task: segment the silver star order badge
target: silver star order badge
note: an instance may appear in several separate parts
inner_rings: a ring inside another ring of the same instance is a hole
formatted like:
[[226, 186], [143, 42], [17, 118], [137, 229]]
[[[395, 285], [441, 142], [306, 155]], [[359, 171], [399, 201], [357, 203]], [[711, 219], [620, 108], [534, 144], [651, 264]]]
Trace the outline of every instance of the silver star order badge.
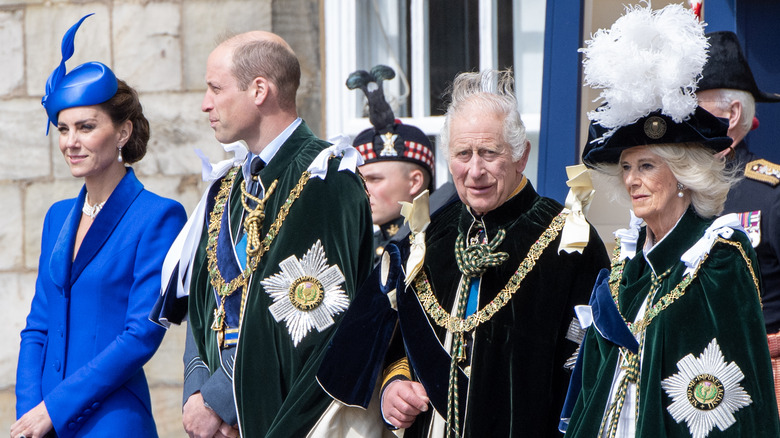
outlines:
[[343, 312], [349, 306], [349, 298], [340, 287], [346, 279], [337, 265], [328, 266], [326, 256], [321, 241], [317, 240], [310, 250], [299, 259], [294, 256], [290, 256], [279, 264], [280, 272], [260, 281], [265, 290], [274, 301], [268, 308], [276, 322], [284, 321], [295, 346], [314, 328], [321, 332], [335, 323], [333, 316]]
[[713, 339], [697, 359], [690, 353], [677, 362], [678, 373], [663, 380], [661, 386], [673, 401], [667, 409], [677, 423], [685, 421], [693, 438], [706, 438], [715, 426], [723, 432], [737, 421], [733, 413], [751, 404], [752, 400], [750, 396], [739, 383], [744, 379], [744, 374], [734, 362], [726, 363], [716, 339]]

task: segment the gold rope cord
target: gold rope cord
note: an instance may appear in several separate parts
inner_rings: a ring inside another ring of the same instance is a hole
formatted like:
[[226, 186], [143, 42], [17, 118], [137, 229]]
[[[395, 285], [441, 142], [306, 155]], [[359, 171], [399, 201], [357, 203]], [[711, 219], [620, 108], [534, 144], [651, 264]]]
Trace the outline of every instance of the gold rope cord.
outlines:
[[[311, 178], [311, 174], [308, 170], [303, 172], [295, 186], [291, 191], [278, 213], [268, 232], [260, 244], [258, 253], [255, 257], [254, 267], [256, 267], [258, 261], [270, 248], [271, 243], [278, 233], [284, 221], [289, 213], [289, 211], [294, 202], [300, 195], [304, 187]], [[240, 320], [243, 321], [246, 298], [248, 294], [248, 287], [244, 287], [242, 291], [242, 296], [240, 312]]]
[[[233, 183], [240, 167], [233, 167], [222, 181], [219, 192], [215, 198], [215, 205], [209, 217], [208, 237], [206, 249], [211, 284], [220, 296], [221, 300], [214, 312], [214, 321], [211, 328], [223, 335], [224, 323], [224, 304], [226, 297], [232, 294], [238, 287], [243, 287], [240, 315], [242, 319], [248, 281], [262, 257], [270, 248], [271, 244], [287, 216], [292, 205], [297, 198], [310, 178], [310, 171], [304, 171], [296, 185], [290, 192], [286, 200], [280, 209], [268, 232], [262, 240], [258, 239], [262, 228], [262, 222], [265, 216], [264, 207], [276, 187], [278, 180], [273, 181], [262, 200], [253, 196], [242, 186], [242, 205], [249, 212], [245, 221], [245, 229], [247, 233], [247, 265], [242, 274], [228, 282], [222, 277], [217, 265], [217, 257], [216, 253], [219, 233], [221, 229], [221, 221]], [[255, 208], [250, 210], [243, 196], [247, 196], [258, 204]], [[222, 344], [222, 336], [219, 343]]]

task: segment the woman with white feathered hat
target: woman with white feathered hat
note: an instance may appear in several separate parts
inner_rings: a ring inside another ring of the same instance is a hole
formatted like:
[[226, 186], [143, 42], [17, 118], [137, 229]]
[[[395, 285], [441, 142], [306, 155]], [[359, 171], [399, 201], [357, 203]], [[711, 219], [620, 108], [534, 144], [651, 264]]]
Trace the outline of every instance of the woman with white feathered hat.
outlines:
[[602, 89], [603, 105], [589, 115], [592, 122], [582, 161], [602, 174], [629, 197], [634, 214], [631, 228], [616, 233], [619, 239], [611, 272], [601, 272], [589, 304], [576, 309], [582, 325], [591, 325], [583, 342], [561, 425], [569, 437], [779, 437], [780, 431], [760, 303], [761, 286], [755, 254], [735, 215], [718, 217], [735, 177], [724, 170], [724, 159], [714, 155], [730, 146], [726, 123], [697, 106], [694, 90], [707, 56], [703, 26], [691, 12], [676, 4], [654, 11], [648, 7], [632, 7], [608, 30], [598, 30], [584, 50], [586, 82], [593, 87]]

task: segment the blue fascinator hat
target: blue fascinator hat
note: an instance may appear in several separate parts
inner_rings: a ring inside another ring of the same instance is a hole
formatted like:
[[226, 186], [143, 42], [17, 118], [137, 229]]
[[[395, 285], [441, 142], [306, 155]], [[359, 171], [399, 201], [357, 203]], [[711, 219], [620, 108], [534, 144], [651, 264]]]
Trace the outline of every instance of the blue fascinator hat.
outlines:
[[[107, 66], [99, 62], [89, 62], [79, 65], [66, 75], [66, 61], [71, 58], [74, 52], [74, 44], [75, 34], [84, 20], [94, 14], [88, 14], [83, 17], [65, 33], [61, 45], [62, 59], [59, 65], [50, 75], [46, 84], [46, 92], [42, 99], [42, 104], [46, 111], [50, 123], [57, 127], [58, 121], [58, 114], [61, 110], [73, 107], [94, 105], [102, 103], [108, 100], [116, 94], [118, 87], [116, 76]], [[50, 127], [47, 122], [47, 136]]]

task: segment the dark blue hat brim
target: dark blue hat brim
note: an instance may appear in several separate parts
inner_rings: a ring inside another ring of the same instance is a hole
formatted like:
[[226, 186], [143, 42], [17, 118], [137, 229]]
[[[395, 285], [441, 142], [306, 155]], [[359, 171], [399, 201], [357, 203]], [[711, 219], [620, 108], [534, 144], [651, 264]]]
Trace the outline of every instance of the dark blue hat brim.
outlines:
[[[599, 164], [615, 164], [619, 162], [621, 154], [624, 150], [637, 146], [665, 144], [698, 143], [715, 153], [722, 151], [729, 147], [734, 141], [727, 136], [728, 126], [728, 121], [715, 116], [698, 106], [695, 112], [686, 120], [680, 123], [676, 123], [669, 117], [658, 111], [653, 112], [633, 123], [618, 129], [610, 136], [600, 141], [609, 130], [591, 121], [589, 129], [589, 138], [582, 155], [584, 164], [591, 166]], [[659, 121], [652, 118], [660, 118], [664, 127], [663, 131], [649, 132], [645, 127], [648, 120]]]
[[118, 83], [115, 74], [105, 65], [98, 62], [88, 62], [73, 69], [61, 80], [50, 94], [44, 97], [42, 103], [46, 110], [49, 119], [52, 124], [57, 126], [59, 112], [66, 108], [95, 105], [108, 101], [117, 93]]

